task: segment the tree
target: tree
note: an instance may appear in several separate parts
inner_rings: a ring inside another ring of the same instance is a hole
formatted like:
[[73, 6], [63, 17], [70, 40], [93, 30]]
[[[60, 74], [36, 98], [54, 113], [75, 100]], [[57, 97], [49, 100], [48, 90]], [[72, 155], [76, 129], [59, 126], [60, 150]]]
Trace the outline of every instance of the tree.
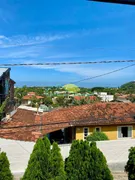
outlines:
[[91, 135], [87, 136], [86, 140], [87, 138], [87, 141], [100, 141], [109, 140], [106, 134], [102, 132], [93, 132]]
[[44, 103], [46, 106], [49, 106], [53, 104], [52, 98], [49, 96], [47, 96], [46, 98], [45, 96]]
[[21, 104], [23, 96], [25, 96], [26, 95], [28, 91], [26, 86], [22, 87], [24, 88], [16, 88], [15, 91], [15, 96], [17, 99], [19, 104]]
[[125, 170], [128, 174], [128, 180], [134, 180], [135, 178], [135, 147], [131, 147], [129, 150], [129, 154], [127, 163], [125, 167]]
[[86, 173], [87, 166], [85, 166], [86, 162], [86, 158], [88, 157], [90, 151], [90, 147], [88, 142], [86, 141], [82, 141], [82, 140], [80, 141], [76, 140], [75, 142], [74, 140], [71, 146], [69, 157], [66, 159], [65, 164], [65, 170], [67, 174], [67, 180], [81, 180], [88, 179], [87, 176], [87, 171]]
[[1, 153], [0, 154], [0, 180], [13, 180], [13, 176], [10, 170], [10, 165], [8, 159], [6, 155], [7, 154], [3, 152]]
[[63, 96], [58, 96], [56, 100], [59, 106], [64, 106], [65, 101], [65, 97]]
[[113, 180], [113, 177], [109, 169], [105, 158], [103, 154], [97, 147], [95, 142], [92, 142], [90, 145], [90, 155], [91, 155], [89, 163], [89, 173], [88, 171], [90, 179], [91, 180]]
[[5, 109], [9, 101], [9, 97], [8, 96], [2, 104], [1, 103], [0, 110], [0, 122], [3, 117], [4, 112], [5, 114]]
[[76, 93], [80, 91], [80, 90], [76, 85], [72, 84], [66, 84], [68, 85], [64, 85], [63, 88], [65, 90], [69, 92], [71, 92]]
[[30, 157], [27, 168], [22, 179], [23, 180], [47, 180], [51, 178], [51, 172], [50, 174], [51, 167], [50, 150], [50, 144], [49, 140], [45, 137], [44, 139], [39, 138], [36, 143], [34, 147], [33, 151]]
[[90, 146], [88, 141], [84, 141], [80, 140], [82, 141], [74, 141], [72, 144], [69, 156], [66, 160], [65, 163], [65, 168], [67, 175], [67, 179], [70, 180], [82, 180], [86, 179], [89, 180], [113, 180], [113, 178], [109, 169], [105, 158], [102, 152], [96, 147], [96, 143], [94, 142], [90, 143], [92, 144]]
[[30, 98], [31, 102], [31, 106], [34, 107], [38, 108], [37, 109], [37, 114], [38, 112], [38, 111], [41, 101], [41, 99], [37, 99], [36, 96], [32, 96], [31, 100]]
[[60, 179], [64, 180], [65, 178], [64, 164], [63, 159], [60, 152], [60, 148], [59, 148], [57, 143], [55, 141], [52, 146], [51, 155], [52, 168], [51, 169], [52, 179]]

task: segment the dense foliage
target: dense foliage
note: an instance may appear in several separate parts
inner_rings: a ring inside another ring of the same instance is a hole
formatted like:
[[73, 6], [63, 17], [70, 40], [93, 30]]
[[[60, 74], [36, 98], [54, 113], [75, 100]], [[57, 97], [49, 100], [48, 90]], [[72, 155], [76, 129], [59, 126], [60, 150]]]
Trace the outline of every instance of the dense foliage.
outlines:
[[129, 154], [127, 163], [125, 167], [125, 170], [128, 174], [128, 180], [135, 180], [135, 147], [131, 147], [129, 150]]
[[6, 155], [7, 154], [3, 152], [1, 153], [0, 154], [0, 180], [13, 180], [13, 178], [12, 174], [10, 170], [10, 167], [8, 159]]
[[88, 141], [74, 141], [72, 144], [69, 156], [66, 160], [65, 163], [65, 170], [67, 174], [67, 180], [85, 180], [83, 179], [92, 180], [112, 180], [113, 178], [109, 169], [105, 158], [101, 151], [97, 148], [95, 142], [92, 142], [90, 146]]
[[64, 86], [63, 85], [64, 90], [69, 91], [67, 92], [72, 92], [76, 93], [80, 91], [79, 87], [75, 86], [77, 85], [72, 84], [68, 84]]
[[60, 148], [59, 148], [57, 143], [55, 141], [52, 146], [51, 155], [52, 168], [51, 169], [52, 179], [59, 179], [64, 180], [66, 177], [64, 169], [64, 162], [60, 152]]
[[122, 85], [121, 88], [123, 90], [130, 94], [131, 94], [135, 93], [135, 81], [131, 81], [133, 82], [129, 82]]
[[[94, 95], [94, 92], [107, 92], [108, 95], [114, 95], [114, 101], [117, 101], [117, 97], [120, 93], [121, 95], [125, 94], [128, 94], [129, 96], [129, 100], [134, 103], [135, 101], [135, 96], [132, 94], [135, 94], [135, 82], [130, 82], [128, 83], [127, 83], [118, 88], [104, 87], [98, 87], [88, 88], [80, 87], [80, 88], [73, 84], [68, 84], [62, 87], [54, 87], [56, 86], [48, 87], [30, 87], [24, 86], [21, 88], [15, 88], [15, 96], [17, 100], [17, 104], [15, 105], [20, 105], [22, 102], [22, 98], [29, 92], [35, 92], [36, 94], [44, 97], [44, 99], [42, 99], [42, 103], [46, 105], [47, 107], [51, 108], [62, 107], [66, 107], [74, 105], [78, 105], [89, 104], [99, 101], [101, 101], [101, 100], [98, 96], [96, 99], [90, 100], [90, 95]], [[39, 100], [33, 99], [32, 98], [32, 103], [31, 105], [35, 107], [36, 105], [35, 101], [37, 101]], [[79, 100], [74, 99], [74, 96], [79, 96], [84, 97]], [[54, 103], [55, 100], [53, 99], [57, 99], [56, 103]], [[36, 103], [39, 104], [38, 102]]]
[[60, 180], [65, 179], [64, 163], [62, 157], [60, 153], [60, 150], [57, 144], [58, 143], [53, 143], [52, 151], [51, 148], [50, 142], [46, 136], [42, 139], [38, 139], [35, 145], [32, 153], [29, 160], [27, 168], [22, 179], [23, 180]]
[[100, 141], [109, 140], [106, 134], [102, 132], [93, 132], [91, 135], [87, 136], [87, 141]]
[[50, 147], [50, 143], [49, 141], [45, 136], [44, 140], [40, 139], [38, 139], [35, 145], [32, 153], [29, 160], [27, 168], [22, 179], [23, 180], [41, 180], [47, 180], [52, 177], [51, 176], [50, 170], [51, 168], [51, 160], [50, 153], [51, 155]]
[[5, 100], [6, 101], [2, 101], [4, 102], [0, 105], [0, 122], [1, 120], [4, 116], [6, 106], [7, 107], [9, 100], [8, 96]]

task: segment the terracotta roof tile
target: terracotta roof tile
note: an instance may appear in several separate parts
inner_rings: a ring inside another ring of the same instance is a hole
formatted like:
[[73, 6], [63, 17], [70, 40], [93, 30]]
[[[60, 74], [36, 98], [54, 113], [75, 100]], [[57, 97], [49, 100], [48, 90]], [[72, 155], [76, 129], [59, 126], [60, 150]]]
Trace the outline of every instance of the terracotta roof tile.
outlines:
[[[110, 102], [112, 103], [96, 103], [87, 105], [75, 106], [67, 108], [60, 109], [49, 112], [43, 113], [41, 119], [39, 118], [41, 117], [34, 112], [29, 110], [19, 109], [17, 111], [12, 118], [12, 120], [5, 124], [1, 123], [0, 136], [1, 137], [11, 139], [21, 140], [28, 141], [32, 141], [36, 140], [40, 131], [40, 126], [41, 120], [42, 120], [42, 135], [64, 128], [71, 126], [83, 126], [92, 125], [90, 126], [99, 125], [110, 125], [131, 124], [135, 124], [135, 104], [129, 103], [114, 103]], [[23, 126], [21, 127], [18, 126]]]
[[23, 96], [23, 100], [29, 100], [34, 97], [37, 99], [43, 99], [44, 97], [36, 95], [25, 95], [27, 96]]
[[98, 99], [97, 98], [96, 96], [74, 96], [74, 99], [79, 101], [83, 99], [94, 100]]

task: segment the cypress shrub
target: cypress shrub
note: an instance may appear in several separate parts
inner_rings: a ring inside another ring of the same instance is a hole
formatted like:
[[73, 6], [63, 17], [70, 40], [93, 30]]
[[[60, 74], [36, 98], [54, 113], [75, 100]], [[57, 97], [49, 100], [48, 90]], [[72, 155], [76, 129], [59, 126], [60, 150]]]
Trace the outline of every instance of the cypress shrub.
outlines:
[[93, 132], [91, 135], [87, 136], [86, 140], [89, 141], [100, 141], [109, 140], [106, 134], [102, 132]]
[[13, 180], [13, 176], [10, 170], [10, 165], [8, 159], [6, 155], [7, 154], [3, 152], [1, 153], [0, 154], [0, 180]]
[[71, 146], [69, 157], [66, 159], [65, 164], [65, 170], [67, 174], [67, 179], [70, 180], [82, 180], [87, 179], [87, 164], [85, 167], [86, 162], [86, 158], [87, 159], [89, 155], [90, 149], [89, 143], [86, 141], [80, 141], [76, 140], [75, 142], [74, 140]]
[[113, 178], [109, 169], [107, 165], [106, 160], [102, 152], [96, 147], [96, 143], [94, 142], [90, 143], [92, 144], [90, 146], [88, 141], [74, 141], [72, 144], [69, 156], [66, 160], [65, 163], [65, 170], [67, 174], [67, 179], [70, 180], [85, 180], [83, 179], [90, 180], [113, 180]]
[[57, 143], [55, 142], [53, 142], [51, 153], [51, 159], [52, 167], [51, 169], [52, 179], [58, 180], [62, 179], [63, 180], [65, 179], [64, 162], [60, 152], [60, 148], [59, 148]]
[[134, 180], [135, 178], [135, 147], [131, 147], [129, 150], [129, 154], [127, 163], [125, 167], [125, 170], [128, 174], [128, 180]]
[[108, 167], [107, 162], [103, 154], [97, 147], [95, 142], [92, 142], [90, 145], [90, 152], [91, 150], [90, 154], [91, 154], [89, 166], [89, 174], [90, 180], [113, 180], [113, 177]]
[[29, 160], [27, 168], [22, 179], [23, 180], [47, 180], [51, 177], [50, 170], [51, 169], [50, 164], [51, 166], [50, 156], [49, 151], [50, 153], [50, 145], [49, 141], [45, 136], [44, 140], [42, 139], [38, 139], [35, 145], [32, 153]]

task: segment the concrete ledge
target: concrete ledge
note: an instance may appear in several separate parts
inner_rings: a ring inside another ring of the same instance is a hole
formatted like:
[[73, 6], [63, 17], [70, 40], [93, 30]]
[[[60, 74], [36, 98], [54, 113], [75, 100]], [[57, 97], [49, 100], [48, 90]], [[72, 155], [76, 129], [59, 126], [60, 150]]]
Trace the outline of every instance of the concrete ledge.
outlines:
[[128, 180], [128, 177], [126, 173], [124, 172], [112, 172], [114, 179], [115, 180]]
[[[114, 180], [128, 180], [127, 174], [124, 172], [112, 172], [112, 174], [114, 178]], [[23, 172], [19, 172], [21, 173], [14, 173], [14, 180], [21, 180], [19, 179], [23, 176]]]

